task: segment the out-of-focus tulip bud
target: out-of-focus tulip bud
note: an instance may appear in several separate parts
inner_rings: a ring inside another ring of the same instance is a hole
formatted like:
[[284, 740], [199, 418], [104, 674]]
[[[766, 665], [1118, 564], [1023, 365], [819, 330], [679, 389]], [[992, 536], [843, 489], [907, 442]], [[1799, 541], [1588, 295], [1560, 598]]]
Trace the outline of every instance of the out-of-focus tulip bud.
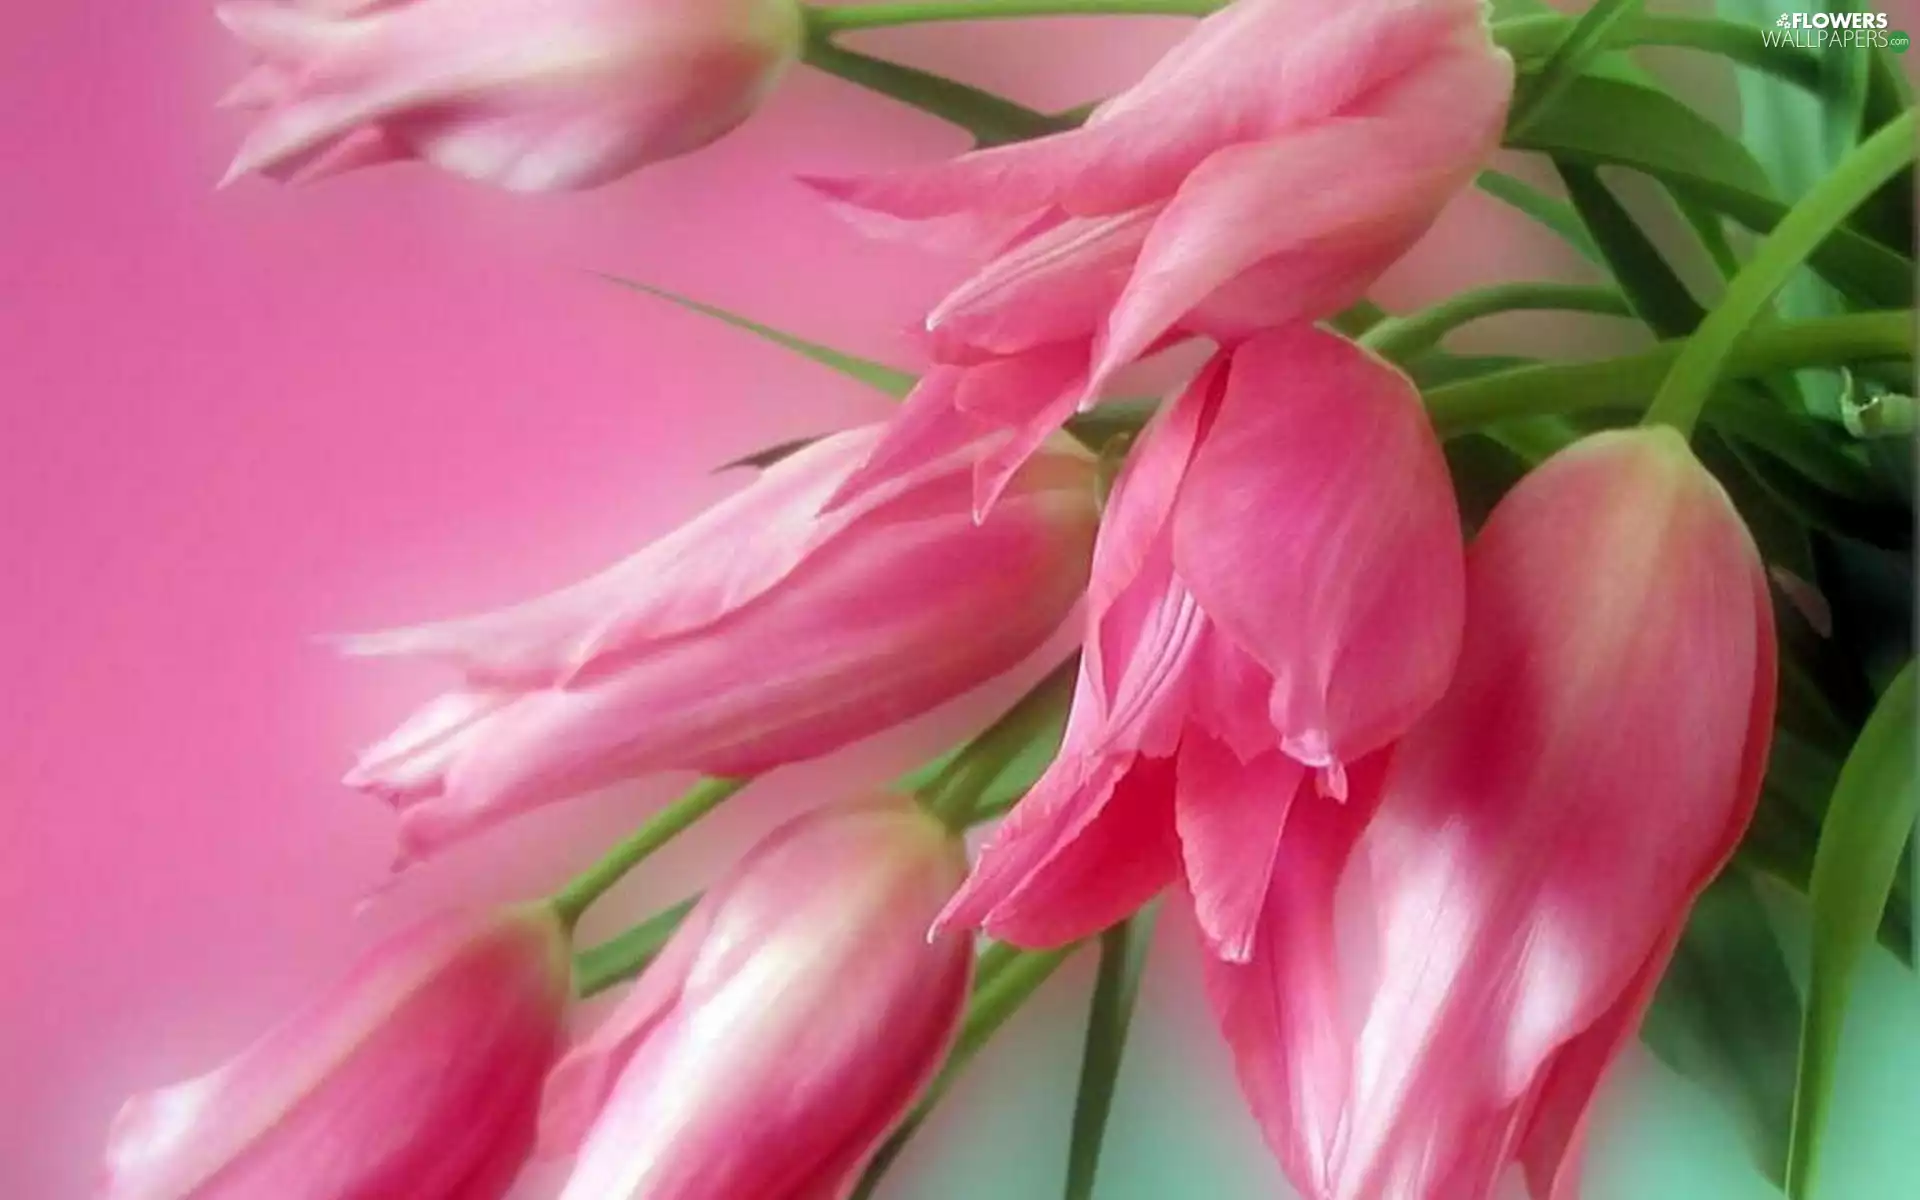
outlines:
[[1259, 335], [1215, 359], [1147, 434], [1118, 479], [1099, 538], [1089, 593], [1089, 633], [1062, 753], [996, 833], [945, 919], [1025, 945], [1054, 945], [1096, 932], [1184, 874], [1214, 951], [1233, 960], [1248, 958], [1294, 804], [1335, 803], [1353, 790], [1346, 767], [1388, 746], [1442, 695], [1452, 671], [1463, 623], [1464, 567], [1459, 523], [1442, 453], [1410, 380], [1353, 343], [1305, 325]]
[[431, 703], [386, 741], [368, 751], [347, 781], [391, 799], [402, 811], [402, 857], [417, 857], [498, 818], [637, 774], [674, 768], [736, 778], [818, 756], [921, 714], [1019, 663], [1055, 631], [1083, 593], [1097, 518], [1094, 461], [1069, 445], [1035, 456], [991, 518], [977, 525], [970, 515], [970, 467], [954, 455], [828, 513], [820, 506], [873, 447], [877, 426], [824, 439], [770, 468], [750, 486], [634, 556], [592, 579], [520, 607], [467, 620], [348, 639], [352, 652], [442, 657], [463, 668], [465, 686]]
[[112, 1126], [102, 1196], [107, 1200], [341, 1200], [403, 1196], [413, 1200], [494, 1200], [506, 1194], [534, 1146], [542, 1083], [558, 1052], [570, 982], [569, 940], [555, 916], [545, 907], [509, 910], [482, 921], [452, 917], [433, 920], [385, 943], [360, 963], [341, 987], [212, 1074], [129, 1100]]
[[787, 824], [753, 849], [700, 903], [609, 1021], [564, 1060], [551, 1077], [541, 1131], [543, 1149], [580, 1152], [564, 1200], [827, 1200], [842, 1196], [941, 1062], [966, 1006], [972, 947], [963, 935], [928, 936], [926, 929], [964, 875], [965, 857], [959, 839], [931, 816], [901, 800], [824, 809]]
[[218, 9], [221, 20], [259, 55], [260, 63], [228, 96], [227, 104], [257, 110], [258, 119], [227, 176], [256, 172], [287, 180], [305, 180], [393, 160], [421, 159], [459, 175], [516, 191], [560, 190], [602, 184], [642, 165], [700, 148], [744, 121], [799, 53], [803, 25], [797, 0], [237, 0]]
[[[1695, 899], [1732, 853], [1752, 814], [1766, 761], [1776, 688], [1772, 616], [1760, 556], [1726, 495], [1673, 430], [1652, 428], [1594, 436], [1550, 459], [1498, 505], [1468, 555], [1468, 625], [1458, 670], [1444, 700], [1398, 745], [1356, 860], [1378, 924], [1371, 966], [1351, 969], [1345, 1006], [1322, 984], [1339, 970], [1329, 926], [1336, 872], [1319, 872], [1308, 901], [1270, 910], [1263, 952], [1247, 967], [1216, 964], [1210, 981], [1252, 1105], [1302, 1193], [1313, 1200], [1484, 1200], [1513, 1161], [1522, 1165], [1539, 1200], [1574, 1196], [1581, 1130], [1600, 1075], [1634, 1034]], [[1301, 997], [1321, 996], [1307, 1015]]]
[[[1483, 0], [1238, 0], [1203, 21], [1137, 84], [1102, 104], [1079, 130], [969, 153], [943, 164], [855, 179], [813, 181], [859, 222], [886, 231], [927, 229], [971, 243], [986, 263], [927, 316], [937, 369], [915, 391], [878, 459], [898, 465], [991, 431], [1012, 431], [1010, 441], [991, 450], [982, 496], [1113, 373], [1162, 344], [1196, 334], [1227, 342], [1282, 323], [1323, 319], [1358, 300], [1379, 274], [1406, 252], [1498, 146], [1512, 89], [1514, 64], [1489, 38]], [[947, 377], [993, 368], [999, 379], [963, 388]], [[886, 477], [878, 462], [854, 486]], [[991, 392], [990, 404], [971, 403], [969, 393]]]

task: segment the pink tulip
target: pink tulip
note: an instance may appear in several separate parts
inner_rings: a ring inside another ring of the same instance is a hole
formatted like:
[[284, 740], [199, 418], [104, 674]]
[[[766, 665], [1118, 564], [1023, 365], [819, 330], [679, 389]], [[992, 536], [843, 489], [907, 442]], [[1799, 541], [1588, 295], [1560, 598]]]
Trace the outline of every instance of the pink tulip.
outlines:
[[[988, 261], [926, 318], [937, 368], [915, 392], [888, 443], [849, 493], [919, 459], [991, 434], [982, 498], [1053, 428], [1096, 395], [1112, 373], [1158, 346], [1195, 334], [1231, 341], [1261, 328], [1326, 317], [1358, 300], [1378, 275], [1414, 243], [1498, 144], [1512, 87], [1513, 62], [1490, 42], [1481, 0], [1240, 0], [1206, 19], [1135, 86], [1102, 104], [1081, 129], [974, 152], [941, 165], [814, 184], [870, 228], [928, 233], [971, 248]], [[995, 382], [968, 386], [966, 375], [996, 370]]]
[[1183, 873], [1216, 954], [1247, 959], [1294, 805], [1332, 804], [1355, 788], [1346, 768], [1389, 745], [1438, 699], [1449, 681], [1463, 621], [1464, 585], [1459, 525], [1445, 464], [1414, 387], [1403, 375], [1347, 341], [1304, 325], [1257, 336], [1215, 360], [1148, 433], [1118, 481], [1096, 549], [1086, 647], [1062, 754], [1000, 828], [944, 919], [1031, 946], [1072, 941], [1122, 917]]
[[483, 922], [448, 917], [429, 922], [377, 948], [337, 990], [210, 1075], [129, 1100], [112, 1126], [102, 1196], [109, 1200], [491, 1200], [504, 1196], [533, 1148], [542, 1082], [560, 1047], [562, 1019], [570, 990], [569, 940], [550, 910], [532, 908], [503, 912]]
[[231, 167], [228, 178], [255, 171], [285, 180], [305, 180], [394, 160], [421, 159], [459, 175], [516, 191], [544, 191], [596, 186], [648, 163], [700, 148], [746, 119], [798, 54], [803, 22], [795, 0], [262, 0], [239, 0], [219, 8], [219, 17], [261, 60], [226, 102], [258, 111], [258, 120]]
[[1019, 663], [1056, 630], [1083, 592], [1096, 518], [1093, 462], [1068, 446], [1035, 457], [991, 519], [976, 525], [969, 514], [969, 465], [957, 456], [931, 463], [854, 503], [823, 514], [820, 506], [873, 447], [879, 429], [870, 427], [827, 438], [773, 466], [744, 490], [607, 572], [524, 606], [461, 621], [348, 639], [353, 652], [441, 657], [463, 669], [464, 685], [434, 701], [361, 759], [348, 782], [389, 798], [402, 810], [403, 859], [417, 857], [510, 814], [641, 773], [677, 768], [736, 778], [818, 756], [923, 713]]
[[[1444, 700], [1398, 746], [1355, 862], [1370, 893], [1378, 931], [1371, 964], [1342, 964], [1331, 940], [1333, 896], [1350, 831], [1332, 831], [1293, 904], [1270, 906], [1253, 963], [1215, 966], [1211, 987], [1257, 1116], [1309, 1200], [1484, 1200], [1516, 1160], [1539, 1200], [1574, 1198], [1582, 1127], [1599, 1079], [1637, 1027], [1696, 896], [1731, 855], [1752, 813], [1766, 760], [1775, 693], [1772, 617], [1761, 559], [1728, 498], [1671, 429], [1644, 429], [1593, 436], [1545, 463], [1499, 504], [1468, 556], [1468, 626], [1457, 675]], [[1357, 1015], [1342, 1014], [1337, 981], [1349, 977]]]
[[825, 809], [789, 823], [756, 847], [707, 895], [609, 1021], [567, 1057], [551, 1076], [541, 1130], [543, 1148], [580, 1154], [562, 1200], [833, 1200], [846, 1195], [865, 1163], [938, 1068], [965, 1009], [972, 949], [963, 936], [927, 937], [927, 926], [964, 875], [965, 857], [958, 840], [933, 818], [901, 800]]

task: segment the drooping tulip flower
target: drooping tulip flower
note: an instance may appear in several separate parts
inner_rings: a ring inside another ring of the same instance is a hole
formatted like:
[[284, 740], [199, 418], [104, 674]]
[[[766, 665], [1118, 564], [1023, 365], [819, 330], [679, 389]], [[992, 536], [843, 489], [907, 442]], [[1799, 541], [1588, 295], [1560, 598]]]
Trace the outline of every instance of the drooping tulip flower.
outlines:
[[[987, 262], [926, 318], [935, 362], [872, 465], [848, 487], [849, 494], [927, 456], [988, 436], [994, 439], [983, 460], [982, 503], [1026, 453], [1127, 363], [1170, 341], [1195, 333], [1230, 341], [1255, 330], [1326, 317], [1358, 300], [1378, 275], [1416, 241], [1498, 144], [1512, 87], [1513, 62], [1490, 41], [1482, 0], [1239, 0], [1208, 18], [1133, 87], [1104, 103], [1079, 130], [971, 153], [931, 167], [813, 183], [866, 227], [927, 234], [973, 250]], [[996, 379], [968, 383], [967, 376], [989, 369]]]
[[450, 916], [429, 921], [379, 946], [335, 991], [211, 1074], [127, 1101], [111, 1129], [102, 1196], [107, 1200], [337, 1200], [403, 1196], [413, 1200], [499, 1200], [533, 1151], [543, 1081], [561, 1047], [562, 1019], [571, 988], [568, 936], [545, 907], [508, 910], [481, 921]]
[[822, 810], [790, 822], [757, 846], [704, 898], [611, 1018], [564, 1060], [551, 1077], [541, 1129], [542, 1149], [580, 1154], [562, 1200], [831, 1200], [845, 1196], [866, 1162], [940, 1065], [965, 1008], [971, 970], [970, 940], [951, 934], [928, 939], [927, 926], [965, 874], [965, 855], [957, 837], [920, 809], [898, 799]]
[[1258, 335], [1214, 360], [1146, 435], [1117, 482], [1096, 549], [1082, 668], [1060, 756], [987, 845], [971, 879], [943, 918], [1025, 945], [1057, 944], [1100, 930], [1184, 873], [1214, 952], [1235, 961], [1248, 958], [1293, 806], [1354, 800], [1347, 769], [1396, 740], [1443, 693], [1452, 669], [1464, 615], [1461, 533], [1444, 459], [1411, 382], [1347, 340], [1306, 325]]
[[[1536, 1200], [1572, 1200], [1582, 1126], [1601, 1074], [1635, 1032], [1695, 898], [1731, 855], [1754, 809], [1770, 738], [1775, 689], [1772, 617], [1760, 556], [1727, 497], [1674, 431], [1645, 429], [1590, 437], [1549, 460], [1499, 504], [1468, 555], [1468, 626], [1457, 673], [1445, 699], [1398, 745], [1356, 860], [1378, 923], [1372, 968], [1351, 967], [1357, 1016], [1323, 1004], [1318, 1026], [1288, 1007], [1340, 969], [1331, 945], [1280, 936], [1289, 960], [1215, 969], [1213, 988], [1253, 1106], [1303, 1194], [1313, 1200], [1484, 1200], [1511, 1163], [1521, 1163]], [[1322, 909], [1332, 904], [1332, 874], [1306, 884]], [[1297, 921], [1298, 905], [1268, 920]]]
[[218, 9], [221, 20], [259, 56], [259, 63], [226, 101], [259, 115], [227, 177], [256, 172], [286, 180], [306, 180], [393, 160], [420, 159], [465, 177], [520, 192], [571, 189], [602, 184], [647, 163], [692, 151], [744, 121], [799, 53], [803, 20], [794, 0], [238, 0]]
[[362, 758], [347, 782], [390, 799], [401, 811], [402, 859], [422, 856], [481, 826], [546, 802], [647, 772], [679, 768], [738, 778], [827, 753], [932, 709], [1020, 662], [1059, 626], [1083, 592], [1097, 517], [1093, 461], [1069, 445], [1038, 454], [1011, 486], [1006, 503], [981, 525], [969, 516], [969, 464], [951, 455], [828, 513], [821, 505], [871, 450], [879, 430], [869, 426], [824, 439], [770, 468], [747, 488], [632, 557], [591, 579], [520, 607], [464, 620], [348, 639], [354, 653], [440, 657], [463, 670], [463, 686], [432, 702]]

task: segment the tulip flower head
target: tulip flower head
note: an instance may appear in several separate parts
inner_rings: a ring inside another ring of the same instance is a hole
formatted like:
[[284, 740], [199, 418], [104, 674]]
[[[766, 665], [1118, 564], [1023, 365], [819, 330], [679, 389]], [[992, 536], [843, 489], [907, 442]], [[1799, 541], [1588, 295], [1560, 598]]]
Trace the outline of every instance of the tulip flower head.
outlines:
[[958, 445], [991, 436], [983, 461], [983, 504], [1027, 453], [1122, 367], [1163, 344], [1195, 334], [1231, 341], [1257, 330], [1329, 316], [1358, 300], [1381, 272], [1404, 254], [1498, 145], [1513, 84], [1513, 63], [1490, 39], [1481, 0], [1239, 0], [1204, 20], [1135, 86], [1103, 103], [1080, 129], [971, 153], [937, 166], [814, 184], [868, 228], [920, 231], [972, 248], [987, 262], [926, 318], [936, 367], [911, 397], [888, 440], [849, 491]]
[[563, 1061], [550, 1080], [542, 1126], [542, 1147], [580, 1153], [563, 1200], [809, 1200], [841, 1197], [941, 1063], [965, 1009], [972, 963], [970, 940], [951, 934], [928, 939], [926, 928], [965, 874], [965, 856], [956, 836], [927, 814], [902, 800], [823, 809], [787, 824], [753, 849], [698, 905], [612, 1017]]
[[1462, 623], [1463, 573], [1459, 524], [1443, 457], [1410, 381], [1345, 339], [1302, 325], [1252, 338], [1213, 361], [1148, 432], [1116, 483], [1096, 550], [1083, 663], [1063, 748], [1052, 767], [997, 832], [945, 919], [1025, 945], [1059, 944], [1099, 930], [1184, 874], [1214, 951], [1235, 961], [1250, 957], [1281, 843], [1298, 803], [1364, 803], [1372, 770], [1347, 770], [1393, 742], [1442, 694], [1452, 669]]
[[872, 448], [879, 430], [871, 426], [827, 438], [773, 466], [746, 489], [629, 559], [588, 581], [512, 610], [449, 623], [347, 640], [352, 652], [436, 657], [458, 664], [466, 680], [364, 755], [348, 782], [388, 798], [401, 809], [403, 857], [415, 858], [507, 815], [641, 773], [677, 768], [736, 778], [819, 756], [921, 714], [1019, 663], [1057, 629], [1083, 593], [1097, 514], [1093, 460], [1070, 446], [1036, 455], [990, 520], [976, 524], [970, 514], [970, 465], [953, 455], [828, 513], [821, 506]]
[[724, 134], [750, 115], [798, 53], [803, 25], [797, 0], [327, 0], [290, 3], [240, 0], [220, 7], [220, 19], [259, 56], [259, 64], [228, 97], [229, 104], [257, 111], [257, 121], [232, 166], [228, 178], [255, 171], [285, 180], [306, 180], [393, 160], [419, 159], [468, 178], [516, 191], [570, 190], [604, 183], [648, 163], [691, 151]]
[[343, 1197], [405, 1196], [412, 1200], [496, 1200], [506, 1194], [533, 1148], [542, 1083], [560, 1047], [562, 1017], [571, 989], [567, 935], [549, 910], [528, 908], [477, 922], [452, 917], [429, 922], [379, 947], [338, 989], [210, 1075], [129, 1100], [114, 1123], [107, 1155], [103, 1200], [339, 1200]]
[[[1726, 495], [1673, 430], [1652, 428], [1593, 436], [1547, 461], [1498, 505], [1468, 555], [1468, 625], [1458, 671], [1444, 699], [1397, 747], [1354, 862], [1371, 900], [1378, 945], [1369, 973], [1352, 972], [1359, 1016], [1324, 1003], [1317, 1024], [1298, 1013], [1298, 996], [1340, 971], [1330, 938], [1265, 971], [1217, 963], [1210, 984], [1251, 1103], [1295, 1182], [1309, 1200], [1483, 1200], [1514, 1161], [1520, 1163], [1537, 1200], [1574, 1197], [1581, 1130], [1599, 1078], [1635, 1032], [1696, 897], [1731, 855], [1754, 810], [1770, 737], [1775, 690], [1772, 614], [1759, 554]], [[1337, 872], [1313, 881], [1305, 905], [1329, 910]]]

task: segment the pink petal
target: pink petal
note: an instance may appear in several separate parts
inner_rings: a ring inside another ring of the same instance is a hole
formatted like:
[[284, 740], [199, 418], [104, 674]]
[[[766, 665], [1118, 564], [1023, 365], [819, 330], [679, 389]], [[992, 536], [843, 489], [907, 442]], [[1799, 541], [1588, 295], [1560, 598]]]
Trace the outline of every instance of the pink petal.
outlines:
[[564, 681], [598, 658], [615, 656], [696, 631], [755, 600], [786, 578], [807, 556], [857, 518], [871, 504], [821, 517], [822, 504], [879, 441], [880, 427], [872, 425], [820, 440], [761, 473], [752, 483], [625, 560], [581, 582], [517, 606], [464, 619], [343, 638], [341, 648], [353, 655], [426, 657], [450, 660], [474, 679], [525, 684]]
[[1210, 421], [1227, 381], [1226, 359], [1217, 357], [1205, 366], [1174, 401], [1157, 412], [1116, 477], [1102, 524], [1089, 590], [1090, 609], [1096, 614], [1106, 611], [1142, 572], [1158, 545], [1204, 429]]
[[927, 815], [895, 801], [829, 808], [792, 821], [750, 852], [728, 876], [710, 905], [710, 924], [685, 939], [699, 942], [669, 1017], [651, 1029], [623, 1067], [579, 1156], [564, 1196], [572, 1200], [641, 1196], [663, 1200], [710, 1197], [809, 1196], [842, 1183], [914, 1099], [943, 1058], [966, 1003], [972, 949], [964, 937], [928, 939], [925, 930], [965, 869], [959, 844]]
[[[1530, 1093], [1548, 1088], [1555, 1101], [1534, 1139], [1537, 1174], [1564, 1157], [1599, 1058], [1663, 959], [1689, 903], [1730, 854], [1753, 810], [1772, 713], [1771, 619], [1757, 553], [1723, 493], [1671, 430], [1643, 430], [1592, 437], [1552, 459], [1508, 494], [1469, 555], [1469, 629], [1457, 676], [1445, 699], [1399, 747], [1381, 811], [1367, 837], [1382, 938], [1380, 976], [1360, 1038], [1343, 1195], [1445, 1186], [1482, 1196], [1504, 1165]], [[1551, 1082], [1567, 1049], [1567, 1079]]]
[[1606, 1014], [1559, 1049], [1534, 1096], [1517, 1154], [1525, 1169], [1530, 1190], [1538, 1200], [1577, 1200], [1586, 1119], [1596, 1092], [1606, 1072], [1635, 1034], [1682, 933], [1683, 922], [1667, 933], [1638, 976]]
[[429, 1200], [493, 1200], [503, 1193], [462, 1189], [508, 1178], [524, 1162], [541, 1078], [556, 1048], [566, 979], [564, 950], [549, 918], [508, 913], [488, 926], [452, 917], [431, 920], [378, 947], [337, 987], [213, 1074], [128, 1101], [111, 1130], [104, 1195], [112, 1200], [237, 1200], [258, 1195], [313, 1200], [349, 1195], [407, 1195]]
[[1233, 351], [1223, 398], [1182, 485], [1173, 520], [1173, 555], [1180, 576], [1227, 639], [1257, 662], [1273, 679], [1270, 715], [1281, 746], [1312, 767], [1329, 768], [1371, 752], [1403, 733], [1446, 690], [1464, 621], [1464, 571], [1460, 529], [1446, 465], [1415, 388], [1400, 373], [1345, 340], [1310, 327], [1296, 326], [1259, 336]]
[[499, 706], [463, 720], [479, 699], [449, 701], [449, 718], [424, 718], [353, 776], [356, 783], [404, 806], [400, 834], [408, 859], [423, 856], [518, 812], [648, 772], [681, 769], [737, 778], [821, 755], [915, 717], [1016, 665], [1050, 638], [1081, 597], [1095, 518], [1089, 460], [1076, 452], [1041, 454], [1030, 463], [990, 519], [975, 525], [968, 508], [972, 479], [962, 462], [910, 489], [866, 496], [841, 535], [826, 542], [766, 594], [698, 631], [662, 641], [562, 685], [508, 694]]
[[[1277, 752], [1243, 763], [1228, 748], [1203, 735], [1189, 734], [1179, 750], [1175, 809], [1187, 882], [1198, 922], [1213, 954], [1230, 962], [1245, 963], [1255, 952], [1255, 939], [1288, 817], [1306, 773], [1300, 764]], [[1320, 802], [1309, 794], [1306, 803]]]
[[[1484, 34], [1475, 35], [1483, 45], [1447, 57], [1386, 87], [1351, 113], [1284, 132], [1269, 140], [1223, 148], [1193, 170], [1159, 217], [1097, 346], [1093, 379], [1098, 386], [1223, 287], [1257, 267], [1270, 264], [1276, 285], [1288, 279], [1281, 262], [1299, 258], [1299, 275], [1285, 292], [1295, 301], [1290, 314], [1276, 302], [1266, 316], [1322, 318], [1360, 296], [1381, 270], [1411, 246], [1496, 147], [1512, 85], [1512, 61], [1484, 48]], [[1287, 197], [1283, 219], [1274, 218], [1276, 197]]]
[[1118, 213], [1162, 199], [1215, 150], [1338, 111], [1379, 81], [1409, 68], [1463, 22], [1477, 22], [1477, 11], [1468, 3], [1358, 4], [1334, 14], [1307, 0], [1242, 0], [1204, 19], [1138, 83], [1102, 105], [1082, 129], [979, 151], [940, 164], [846, 180], [811, 180], [817, 189], [843, 203], [903, 218], [926, 218], [968, 209], [1018, 213], [1054, 206], [1081, 217]]
[[[1377, 246], [1385, 245], [1404, 253], [1451, 193], [1452, 171], [1441, 172], [1403, 147], [1410, 134], [1403, 126], [1376, 118], [1341, 118], [1269, 141], [1223, 149], [1192, 172], [1158, 218], [1143, 247], [1132, 276], [1113, 307], [1098, 343], [1093, 377], [1098, 384], [1131, 361], [1221, 287], [1265, 260], [1313, 249], [1323, 239], [1341, 238], [1334, 276], [1352, 279], [1347, 290], [1359, 295], [1388, 258]], [[1407, 212], [1413, 195], [1435, 198], [1426, 211]], [[1274, 217], [1275, 197], [1290, 197], [1282, 219]], [[1302, 308], [1296, 315], [1310, 318], [1325, 314]]]
[[1313, 1200], [1329, 1198], [1342, 1133], [1353, 1032], [1348, 989], [1336, 933], [1336, 901], [1341, 877], [1377, 801], [1384, 755], [1356, 765], [1354, 797], [1342, 805], [1303, 795], [1291, 809], [1265, 896], [1251, 958], [1243, 963], [1207, 956], [1206, 990], [1234, 1059], [1240, 1085], [1268, 1143], [1298, 1190]]
[[1010, 355], [1055, 341], [1074, 340], [1084, 346], [1089, 331], [1096, 329], [1123, 288], [1134, 261], [1151, 230], [1156, 210], [1145, 209], [1107, 217], [1070, 219], [1014, 245], [946, 296], [926, 318], [937, 358], [953, 362], [981, 354]]
[[725, 901], [724, 885], [704, 895], [617, 1007], [586, 1039], [571, 1049], [546, 1078], [539, 1122], [539, 1152], [547, 1157], [575, 1153], [604, 1109], [622, 1070], [640, 1053], [644, 1045], [673, 1014], [690, 971], [701, 952], [716, 909]]
[[1178, 852], [1172, 825], [1172, 765], [1147, 759], [1105, 759], [1089, 763], [1061, 758], [1002, 823], [980, 855], [971, 877], [942, 913], [935, 929], [983, 928], [1001, 939], [1029, 947], [1060, 945], [1096, 933], [1139, 908], [1178, 876]]

